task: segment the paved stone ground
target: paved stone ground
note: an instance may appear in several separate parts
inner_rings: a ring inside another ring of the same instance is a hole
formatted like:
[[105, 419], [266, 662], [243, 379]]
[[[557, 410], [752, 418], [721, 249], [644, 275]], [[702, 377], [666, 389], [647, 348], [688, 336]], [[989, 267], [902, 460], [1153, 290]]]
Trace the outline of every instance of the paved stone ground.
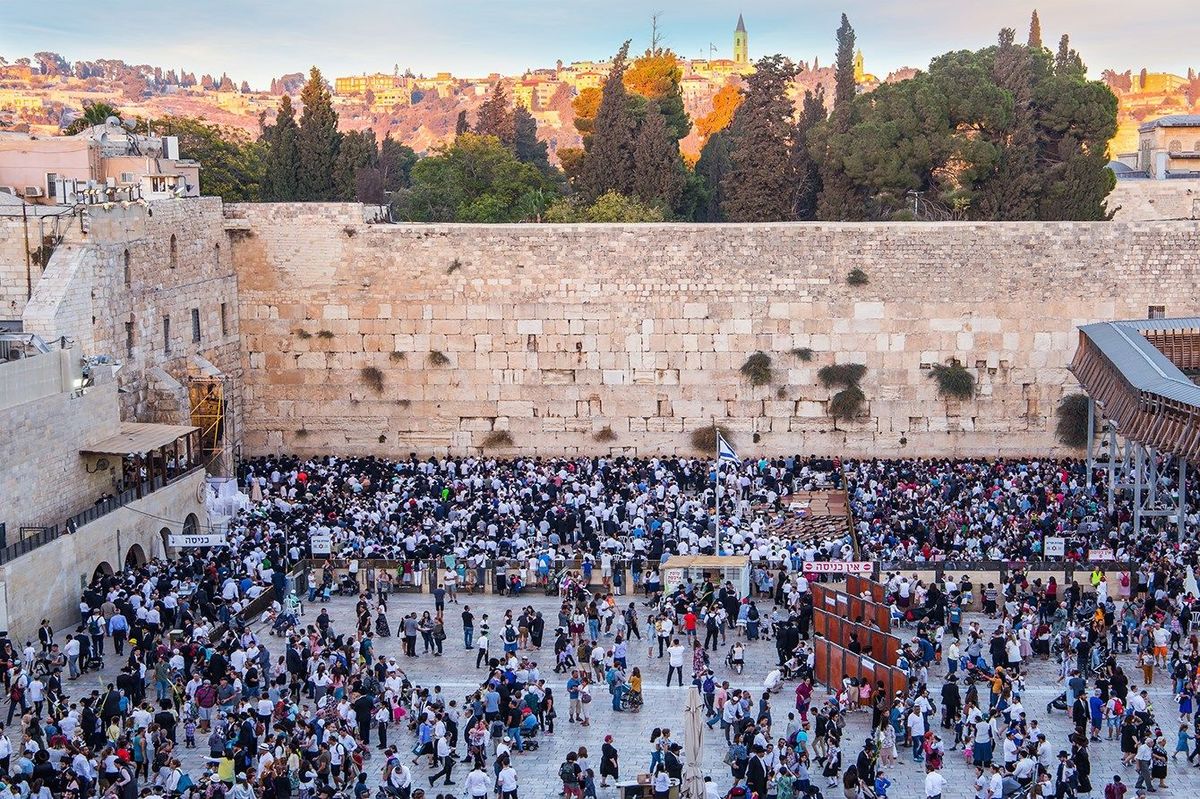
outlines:
[[[688, 687], [665, 687], [666, 661], [647, 657], [647, 645], [635, 643], [630, 649], [629, 665], [642, 667], [646, 704], [640, 713], [613, 713], [607, 692], [601, 689], [589, 707], [593, 722], [586, 728], [568, 723], [564, 676], [553, 673], [552, 635], [547, 634], [541, 651], [532, 655], [559, 702], [559, 715], [554, 736], [540, 735], [541, 749], [516, 757], [521, 797], [556, 797], [561, 789], [556, 770], [567, 752], [586, 745], [595, 767], [605, 734], [612, 734], [621, 756], [622, 779], [648, 769], [651, 731], [654, 727], [670, 727], [678, 740], [682, 738], [682, 709]], [[459, 607], [448, 605], [445, 657], [403, 658], [400, 638], [375, 639], [376, 655], [395, 656], [413, 682], [425, 686], [440, 685], [448, 696], [459, 699], [475, 689], [484, 672], [474, 668], [475, 653], [463, 650]], [[1038, 720], [1055, 750], [1065, 747], [1070, 725], [1065, 713], [1045, 714], [1046, 703], [1061, 692], [1054, 663], [1038, 661], [1032, 665], [1023, 702], [1029, 717]], [[748, 648], [744, 674], [733, 673], [724, 665], [724, 648], [712, 660], [716, 676], [758, 694], [763, 679], [776, 661], [772, 642], [757, 642]], [[559, 604], [557, 598], [529, 592], [519, 598], [461, 596], [460, 601], [471, 605], [477, 615], [487, 612], [493, 620], [502, 618], [504, 609], [531, 605], [544, 614], [552, 632]], [[1120, 766], [1118, 742], [1108, 740], [1091, 744], [1093, 796], [1103, 796], [1103, 786], [1118, 772], [1131, 787], [1136, 779], [1134, 770]], [[923, 797], [924, 771], [900, 749], [900, 764], [889, 771], [894, 798]], [[712, 776], [724, 794], [731, 784], [728, 768], [721, 762], [726, 749], [719, 727], [705, 735], [703, 772]], [[949, 752], [944, 773], [951, 783], [944, 799], [973, 798], [974, 771], [957, 752]], [[1152, 688], [1152, 699], [1168, 741], [1168, 751], [1173, 751], [1177, 717], [1168, 679], [1158, 675]], [[1167, 791], [1158, 791], [1160, 796], [1200, 796], [1200, 769], [1187, 766], [1182, 759], [1170, 764]], [[388, 615], [393, 625], [407, 611], [433, 609], [432, 596], [401, 595], [390, 598]], [[847, 724], [845, 763], [851, 762], [868, 731], [869, 713], [855, 713]], [[328, 606], [338, 631], [353, 629], [354, 599], [335, 599]], [[772, 718], [780, 732], [792, 707], [792, 682], [772, 700]], [[182, 750], [185, 769], [195, 777], [202, 771], [207, 751], [202, 742], [198, 750]], [[428, 793], [431, 799], [441, 792], [459, 798], [466, 764], [458, 764], [453, 775], [458, 786], [438, 786]], [[97, 677], [91, 675], [77, 682], [67, 682], [67, 691], [73, 698], [93, 689]], [[377, 756], [366, 764], [372, 786], [377, 783], [382, 763]], [[412, 747], [407, 730], [393, 728], [389, 741]], [[944, 671], [940, 665], [931, 677], [931, 695], [938, 696]], [[282, 651], [281, 639], [267, 636], [262, 632], [274, 657]], [[423, 762], [413, 773], [420, 783], [432, 772]], [[1140, 677], [1129, 656], [1122, 656], [1127, 673]], [[105, 676], [116, 673], [117, 659], [109, 654]], [[597, 788], [600, 799], [616, 796], [616, 790]], [[312, 621], [318, 611], [306, 605], [305, 621]], [[824, 699], [826, 693], [818, 687], [813, 701]], [[992, 626], [980, 616], [986, 631]]]

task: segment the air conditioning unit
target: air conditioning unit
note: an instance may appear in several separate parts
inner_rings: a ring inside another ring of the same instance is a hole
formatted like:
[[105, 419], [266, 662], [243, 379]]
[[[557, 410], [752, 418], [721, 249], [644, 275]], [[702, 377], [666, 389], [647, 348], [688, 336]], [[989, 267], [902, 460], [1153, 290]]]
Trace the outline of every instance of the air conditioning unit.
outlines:
[[28, 198], [32, 197], [33, 198], [45, 196], [43, 190], [40, 186], [26, 186], [24, 189], [24, 196]]
[[11, 186], [0, 186], [0, 194], [6, 194], [12, 196], [18, 196], [15, 187]]

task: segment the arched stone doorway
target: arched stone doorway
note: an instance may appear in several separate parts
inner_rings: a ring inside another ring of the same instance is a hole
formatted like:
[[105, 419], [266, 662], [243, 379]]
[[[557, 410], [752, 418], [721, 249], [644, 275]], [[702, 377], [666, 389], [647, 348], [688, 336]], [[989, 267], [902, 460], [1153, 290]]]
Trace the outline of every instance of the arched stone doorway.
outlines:
[[194, 535], [198, 533], [198, 517], [193, 513], [189, 513], [185, 519], [182, 532], [183, 535]]
[[92, 578], [93, 583], [105, 577], [109, 577], [113, 575], [114, 571], [110, 563], [103, 561], [97, 565], [93, 573]]
[[160, 531], [159, 535], [162, 542], [164, 559], [166, 558], [166, 554], [169, 550], [169, 539], [172, 533], [171, 529], [164, 526]]
[[135, 544], [130, 547], [125, 559], [124, 564], [125, 568], [134, 568], [139, 567], [147, 562], [147, 557], [142, 547], [138, 544]]

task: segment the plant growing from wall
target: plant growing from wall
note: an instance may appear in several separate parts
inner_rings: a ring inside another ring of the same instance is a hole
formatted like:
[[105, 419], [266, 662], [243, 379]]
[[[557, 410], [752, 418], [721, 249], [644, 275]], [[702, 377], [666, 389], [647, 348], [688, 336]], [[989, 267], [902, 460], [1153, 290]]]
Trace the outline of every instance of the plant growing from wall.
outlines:
[[852, 420], [858, 416], [861, 412], [865, 397], [862, 391], [856, 384], [841, 390], [832, 397], [829, 404], [829, 412], [835, 419]]
[[773, 375], [772, 371], [771, 358], [762, 351], [758, 351], [749, 357], [740, 368], [741, 374], [754, 386], [768, 385], [771, 381]]
[[692, 446], [699, 452], [710, 454], [715, 452], [717, 445], [717, 430], [727, 443], [734, 445], [734, 436], [727, 428], [720, 426], [715, 428], [711, 425], [706, 425], [693, 431], [690, 437]]
[[847, 276], [846, 281], [850, 286], [861, 286], [869, 283], [869, 278], [866, 272], [858, 267], [851, 269]]
[[810, 347], [800, 347], [790, 350], [790, 354], [803, 362], [809, 362], [813, 359], [814, 352]]
[[1074, 393], [1063, 396], [1056, 410], [1056, 438], [1065, 446], [1080, 449], [1084, 448], [1094, 431], [1088, 429], [1088, 397], [1081, 393]]
[[312, 334], [307, 331], [303, 329], [297, 329], [295, 332], [296, 337], [301, 340], [307, 340], [312, 338]]
[[451, 275], [462, 268], [463, 265], [460, 259], [456, 258], [455, 257], [446, 271], [446, 275]]
[[412, 401], [402, 398], [395, 401], [398, 406], [406, 409], [410, 407]]
[[378, 437], [378, 442], [381, 443], [386, 443], [387, 439], [386, 435], [381, 433]]
[[394, 351], [389, 354], [389, 360], [394, 363], [402, 362], [406, 360], [406, 353], [399, 351]]
[[351, 226], [345, 226], [343, 229], [344, 235], [348, 238], [353, 238], [357, 234], [357, 230]]
[[330, 340], [334, 338], [334, 333], [331, 331], [326, 329], [318, 330], [317, 337], [324, 340]]
[[847, 364], [833, 364], [827, 365], [818, 370], [817, 376], [820, 383], [826, 388], [840, 387], [848, 388], [857, 386], [866, 373], [867, 369], [864, 365], [855, 363]]
[[438, 350], [434, 350], [429, 353], [428, 358], [429, 363], [433, 366], [438, 367], [444, 366], [450, 364], [450, 359], [442, 352]]
[[377, 393], [381, 393], [384, 388], [384, 375], [381, 369], [374, 366], [366, 366], [361, 369], [360, 373], [365, 384]]
[[602, 443], [615, 441], [617, 437], [616, 433], [612, 430], [611, 426], [606, 426], [593, 435], [594, 440]]
[[493, 430], [484, 438], [483, 445], [484, 448], [489, 448], [510, 447], [514, 445], [514, 440], [508, 430]]
[[934, 364], [928, 376], [936, 381], [939, 393], [942, 397], [964, 400], [971, 399], [975, 393], [975, 376], [956, 359], [952, 358], [945, 364]]
[[309, 431], [305, 428], [301, 427], [295, 431], [295, 437], [298, 439], [304, 439], [308, 437]]

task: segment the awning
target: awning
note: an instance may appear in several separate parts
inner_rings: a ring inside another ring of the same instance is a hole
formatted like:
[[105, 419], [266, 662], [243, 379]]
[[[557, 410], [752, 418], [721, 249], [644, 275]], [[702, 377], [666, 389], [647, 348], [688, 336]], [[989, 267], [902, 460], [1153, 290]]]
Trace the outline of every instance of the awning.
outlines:
[[119, 434], [81, 448], [81, 453], [123, 455], [148, 452], [171, 444], [180, 438], [200, 429], [192, 426], [129, 422], [122, 422]]

